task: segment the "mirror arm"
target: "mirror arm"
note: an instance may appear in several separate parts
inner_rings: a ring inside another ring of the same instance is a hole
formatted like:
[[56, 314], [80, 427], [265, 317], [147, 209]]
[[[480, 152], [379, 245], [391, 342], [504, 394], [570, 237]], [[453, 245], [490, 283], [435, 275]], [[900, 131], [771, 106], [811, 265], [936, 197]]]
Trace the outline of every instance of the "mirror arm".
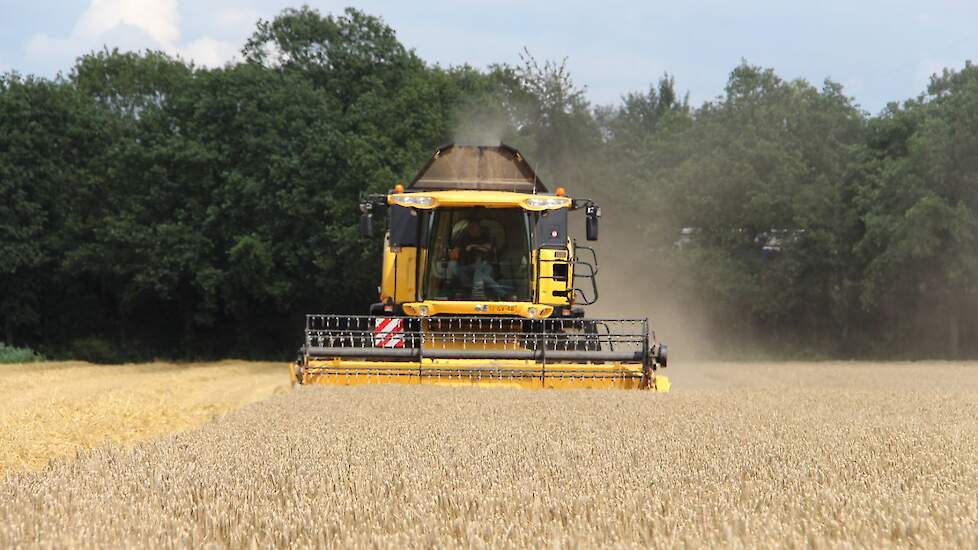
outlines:
[[585, 198], [581, 198], [572, 200], [571, 210], [585, 209], [585, 213], [589, 217], [601, 218], [602, 214], [600, 206], [593, 200]]
[[360, 208], [362, 213], [365, 207], [368, 209], [387, 206], [387, 194], [362, 194], [360, 198]]
[[572, 200], [571, 210], [578, 210], [583, 208], [587, 208], [589, 204], [590, 205], [595, 204], [591, 199], [585, 198], [576, 198]]

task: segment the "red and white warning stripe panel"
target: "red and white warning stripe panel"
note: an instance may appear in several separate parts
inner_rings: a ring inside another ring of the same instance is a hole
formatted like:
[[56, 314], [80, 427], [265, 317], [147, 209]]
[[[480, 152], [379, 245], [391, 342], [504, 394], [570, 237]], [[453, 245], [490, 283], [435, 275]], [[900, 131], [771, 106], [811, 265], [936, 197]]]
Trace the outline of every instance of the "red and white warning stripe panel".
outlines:
[[397, 318], [375, 318], [374, 339], [374, 347], [393, 348], [404, 348], [403, 323], [403, 319]]

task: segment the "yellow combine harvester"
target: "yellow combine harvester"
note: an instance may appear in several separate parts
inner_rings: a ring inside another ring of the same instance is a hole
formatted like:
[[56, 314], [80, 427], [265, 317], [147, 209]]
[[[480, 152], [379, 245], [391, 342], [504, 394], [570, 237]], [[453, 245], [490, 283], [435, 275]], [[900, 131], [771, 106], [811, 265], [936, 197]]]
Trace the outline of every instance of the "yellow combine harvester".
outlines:
[[561, 187], [550, 193], [518, 151], [508, 146], [481, 147], [448, 145], [439, 149], [406, 189], [398, 184], [389, 194], [370, 196], [361, 204], [361, 233], [372, 233], [372, 214], [381, 207], [388, 210], [379, 301], [366, 316], [308, 315], [301, 354], [291, 368], [293, 382], [347, 385], [383, 383], [517, 386], [535, 388], [630, 388], [669, 391], [669, 380], [656, 372], [667, 364], [667, 348], [650, 337], [647, 319], [600, 319], [584, 317], [583, 307], [597, 300], [597, 258], [593, 249], [579, 244], [568, 236], [568, 213], [584, 209], [588, 241], [597, 240], [599, 208], [592, 200], [569, 198]]

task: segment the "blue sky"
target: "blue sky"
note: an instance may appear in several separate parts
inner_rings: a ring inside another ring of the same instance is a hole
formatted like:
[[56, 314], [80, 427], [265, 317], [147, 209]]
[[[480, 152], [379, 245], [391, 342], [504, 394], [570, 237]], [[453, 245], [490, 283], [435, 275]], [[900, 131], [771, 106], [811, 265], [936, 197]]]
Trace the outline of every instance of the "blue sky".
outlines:
[[[625, 91], [644, 90], [666, 70], [675, 76], [680, 90], [689, 90], [695, 104], [720, 95], [730, 70], [744, 57], [753, 64], [774, 68], [783, 78], [803, 78], [818, 85], [827, 77], [842, 83], [863, 108], [875, 114], [890, 100], [903, 100], [924, 91], [930, 75], [944, 67], [961, 68], [967, 59], [978, 60], [978, 2], [953, 0], [868, 2], [831, 0], [803, 2], [766, 1], [632, 2], [623, 1], [530, 3], [508, 0], [412, 2], [396, 1], [341, 2], [308, 0], [308, 4], [324, 12], [338, 12], [350, 4], [384, 18], [397, 32], [400, 40], [428, 61], [444, 66], [465, 63], [481, 68], [493, 62], [516, 62], [524, 45], [539, 59], [565, 58], [576, 82], [587, 87], [589, 100], [598, 104], [616, 103]], [[161, 49], [208, 66], [233, 60], [258, 18], [271, 18], [284, 7], [302, 4], [277, 0], [0, 0], [0, 69], [51, 76], [69, 69], [77, 55], [108, 45], [128, 49]]]

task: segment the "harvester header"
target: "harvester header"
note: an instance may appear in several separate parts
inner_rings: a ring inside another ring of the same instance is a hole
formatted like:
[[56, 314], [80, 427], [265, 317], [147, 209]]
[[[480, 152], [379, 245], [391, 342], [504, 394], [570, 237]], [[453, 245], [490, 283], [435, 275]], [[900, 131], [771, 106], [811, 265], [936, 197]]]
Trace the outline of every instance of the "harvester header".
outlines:
[[551, 194], [518, 150], [508, 146], [446, 146], [439, 148], [406, 189], [399, 184], [387, 194], [366, 196], [361, 204], [361, 233], [372, 234], [374, 213], [385, 208], [388, 214], [378, 299], [366, 316], [309, 315], [300, 355], [292, 370], [295, 383], [361, 384], [374, 383], [508, 384], [523, 387], [561, 388], [574, 387], [669, 389], [668, 380], [655, 372], [667, 364], [666, 346], [656, 341], [646, 319], [593, 319], [585, 316], [583, 307], [598, 300], [596, 251], [569, 237], [568, 213], [584, 209], [587, 240], [597, 240], [600, 207], [589, 199], [568, 197], [561, 187]]

